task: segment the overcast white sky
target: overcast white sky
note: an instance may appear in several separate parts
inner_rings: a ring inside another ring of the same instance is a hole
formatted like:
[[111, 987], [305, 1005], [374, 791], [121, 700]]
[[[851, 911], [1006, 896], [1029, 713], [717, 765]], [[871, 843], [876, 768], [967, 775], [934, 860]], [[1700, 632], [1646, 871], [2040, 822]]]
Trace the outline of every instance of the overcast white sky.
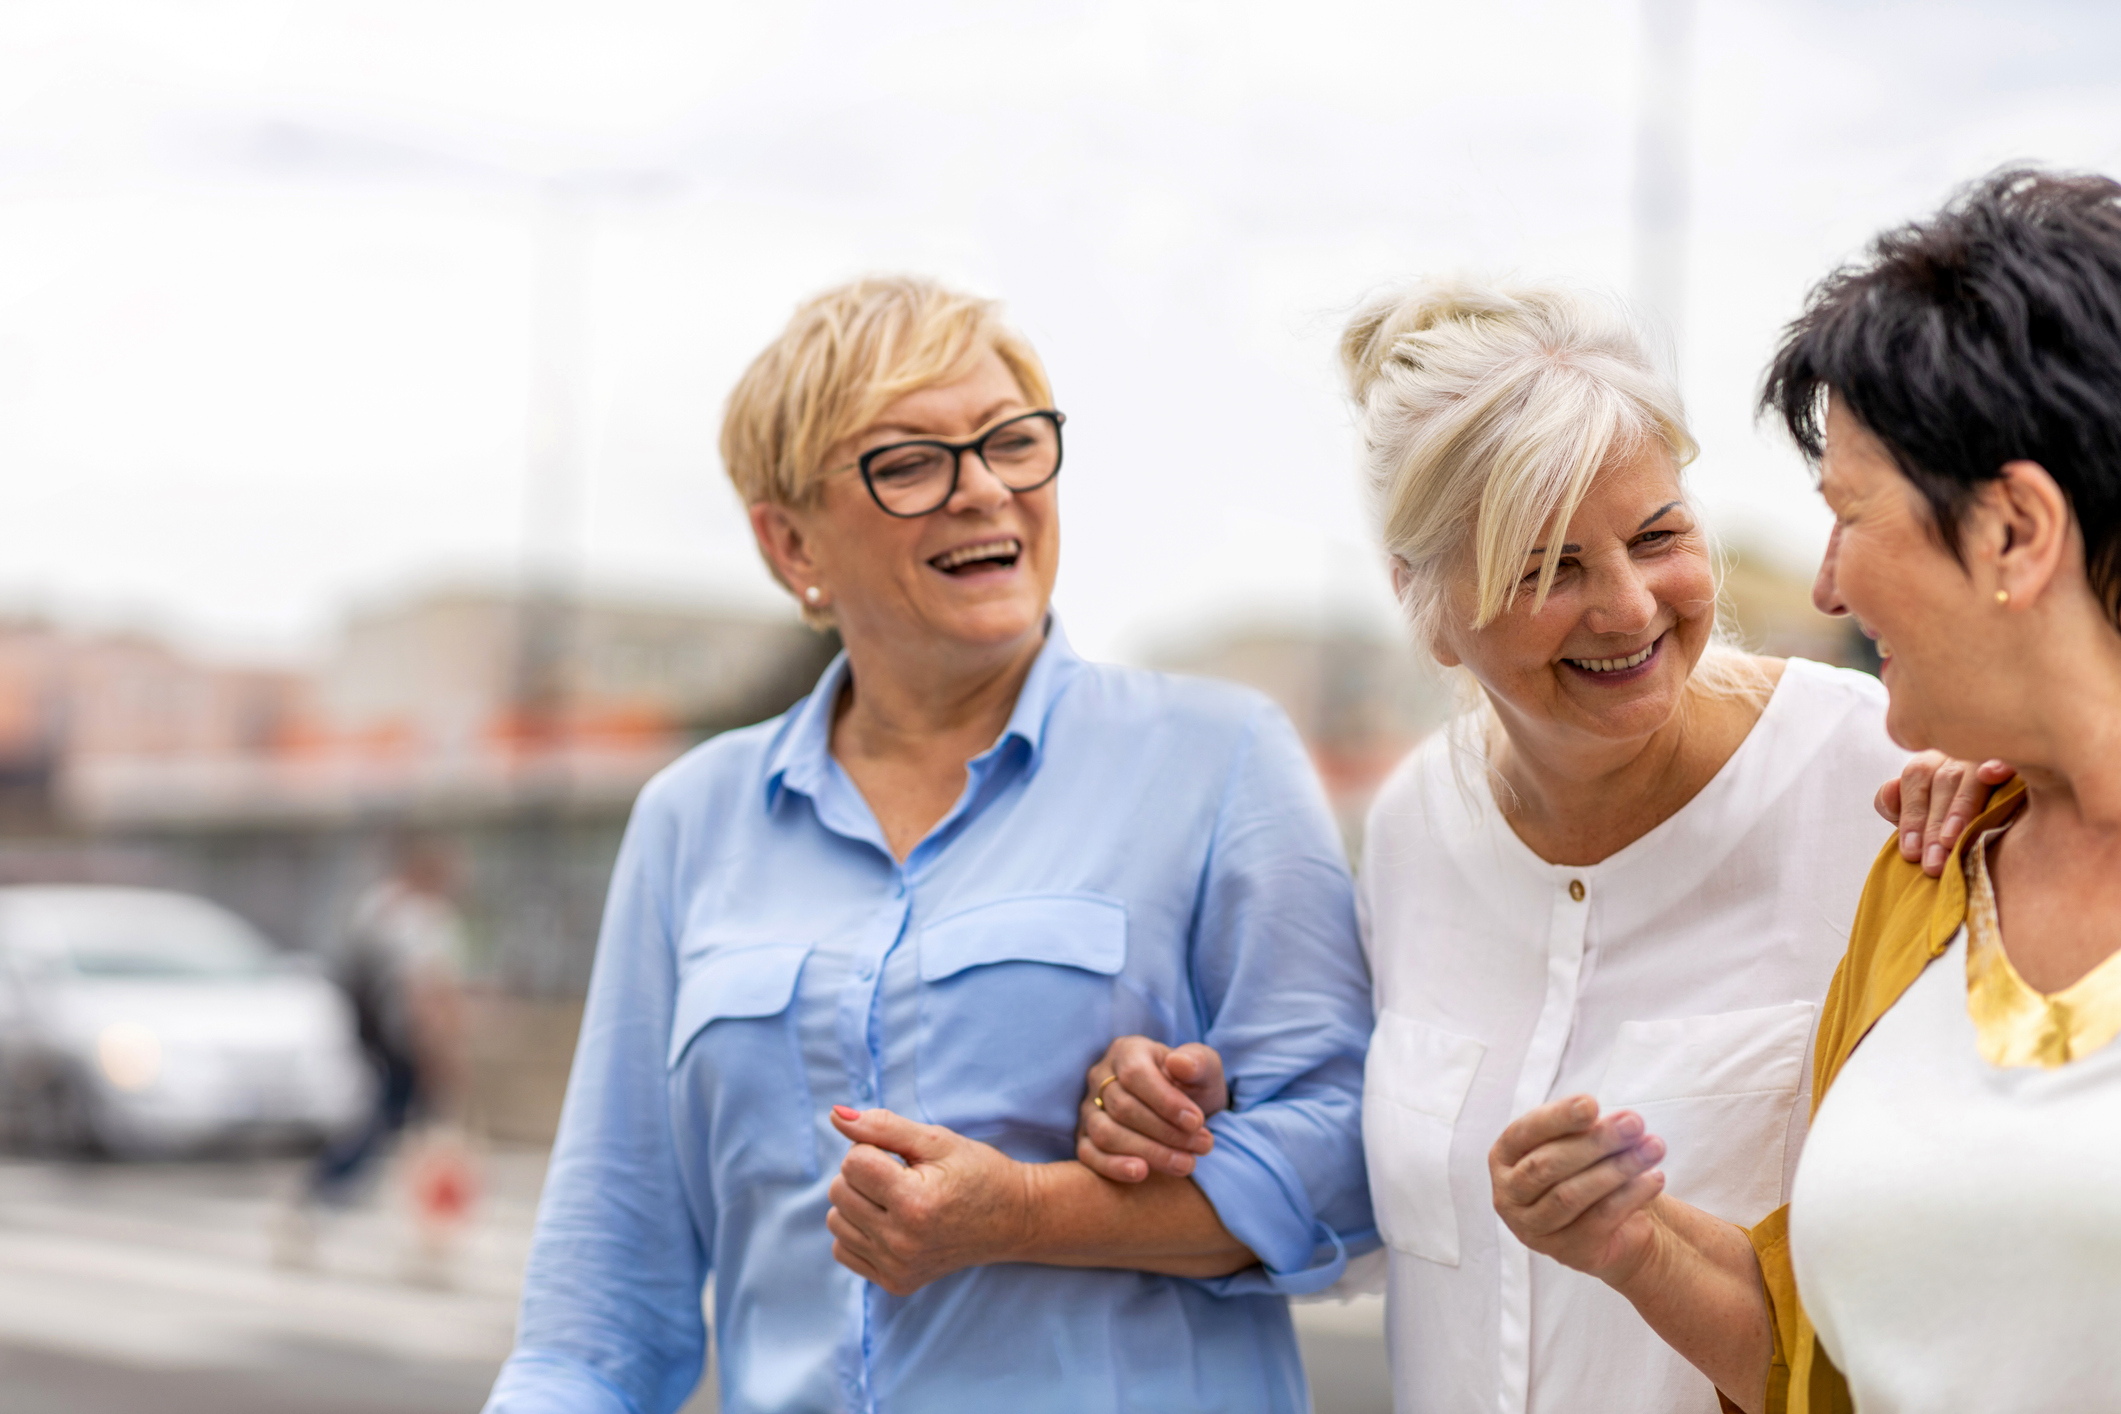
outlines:
[[[1639, 18], [1636, 0], [1479, 3], [741, 3], [191, 0], [11, 0], [0, 29], [0, 604], [163, 626], [234, 651], [286, 651], [319, 641], [345, 606], [447, 579], [513, 576], [524, 563], [536, 259], [553, 181], [586, 186], [582, 473], [564, 550], [591, 583], [704, 599], [776, 604], [713, 452], [721, 400], [739, 370], [806, 292], [867, 269], [924, 269], [1004, 297], [1046, 358], [1070, 421], [1061, 606], [1080, 648], [1120, 656], [1238, 615], [1385, 615], [1330, 356], [1341, 313], [1367, 289], [1419, 273], [1466, 268], [1626, 284]], [[1905, 5], [1699, 0], [1692, 115], [1693, 223], [1682, 378], [1704, 450], [1696, 483], [1724, 535], [1803, 568], [1825, 521], [1797, 459], [1749, 417], [1759, 365], [1808, 284], [1882, 225], [1929, 209], [1956, 183], [2012, 158], [2121, 172], [2121, 6], [2053, 0]]]

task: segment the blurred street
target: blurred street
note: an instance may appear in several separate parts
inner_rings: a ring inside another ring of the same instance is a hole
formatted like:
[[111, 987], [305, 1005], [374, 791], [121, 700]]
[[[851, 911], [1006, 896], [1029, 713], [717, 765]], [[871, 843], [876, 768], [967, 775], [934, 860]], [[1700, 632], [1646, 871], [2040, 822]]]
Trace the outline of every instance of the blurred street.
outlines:
[[[501, 1149], [486, 1156], [487, 1192], [442, 1284], [419, 1263], [404, 1216], [379, 1204], [355, 1209], [320, 1229], [313, 1266], [289, 1271], [271, 1263], [273, 1218], [300, 1168], [293, 1160], [133, 1164], [0, 1161], [0, 1409], [18, 1414], [473, 1414], [511, 1342], [517, 1289], [543, 1166], [542, 1150]], [[1297, 1308], [1318, 1414], [1385, 1414], [1389, 1407], [1378, 1302]], [[713, 1410], [712, 1394], [703, 1389], [685, 1414]]]
[[0, 1163], [0, 1387], [8, 1414], [263, 1414], [267, 1411], [432, 1414], [477, 1409], [512, 1336], [515, 1298], [543, 1157], [533, 1149], [488, 1156], [488, 1192], [442, 1287], [419, 1268], [404, 1218], [379, 1206], [358, 1208], [320, 1228], [313, 1268], [286, 1271], [271, 1264], [270, 1222], [300, 1169], [297, 1161], [114, 1164]]

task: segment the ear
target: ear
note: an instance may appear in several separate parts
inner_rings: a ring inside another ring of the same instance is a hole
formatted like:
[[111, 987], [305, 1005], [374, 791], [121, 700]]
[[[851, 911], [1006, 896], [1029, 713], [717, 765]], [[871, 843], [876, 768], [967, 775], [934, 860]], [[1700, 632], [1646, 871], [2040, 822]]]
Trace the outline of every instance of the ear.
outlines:
[[2007, 591], [2012, 606], [2028, 606], [2040, 600], [2064, 575], [2077, 548], [2077, 531], [2067, 496], [2046, 469], [2033, 461], [2006, 462], [1998, 478], [1982, 488], [1980, 540], [1975, 557], [1989, 561], [1999, 590]]
[[[1413, 580], [1411, 568], [1401, 556], [1392, 553], [1389, 557], [1389, 569], [1395, 597], [1403, 606]], [[1461, 666], [1461, 659], [1439, 639], [1433, 637], [1427, 646], [1433, 659], [1445, 669]]]
[[813, 541], [803, 517], [784, 506], [769, 502], [757, 502], [748, 507], [749, 519], [761, 552], [775, 569], [784, 584], [791, 587], [817, 584], [820, 578], [820, 568], [813, 553]]

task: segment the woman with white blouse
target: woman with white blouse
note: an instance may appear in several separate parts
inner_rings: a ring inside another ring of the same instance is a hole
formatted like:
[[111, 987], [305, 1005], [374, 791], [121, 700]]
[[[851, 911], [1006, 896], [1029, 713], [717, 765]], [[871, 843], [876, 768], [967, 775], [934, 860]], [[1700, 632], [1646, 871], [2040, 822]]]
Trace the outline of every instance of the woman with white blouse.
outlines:
[[[1884, 731], [1885, 694], [1874, 678], [1812, 662], [1752, 657], [1718, 638], [1714, 552], [1680, 477], [1695, 451], [1677, 395], [1621, 309], [1571, 289], [1436, 283], [1376, 301], [1355, 317], [1341, 344], [1394, 580], [1419, 642], [1477, 689], [1478, 709], [1416, 750], [1388, 779], [1370, 812], [1358, 887], [1377, 1018], [1365, 1072], [1364, 1133], [1372, 1197], [1388, 1257], [1388, 1329], [1399, 1411], [1716, 1411], [1715, 1390], [1605, 1284], [1526, 1249], [1491, 1203], [1490, 1148], [1514, 1118], [1564, 1096], [1593, 1095], [1606, 1113], [1590, 1128], [1628, 1171], [1736, 1224], [1758, 1221], [1785, 1200], [1806, 1125], [1810, 1040], [1880, 829], [1869, 808], [1874, 787], [1908, 762]], [[1165, 1076], [1211, 1112], [1222, 1083], [1203, 1047], [1170, 1054], [1132, 1040], [1117, 1044], [1089, 1077], [1119, 1076], [1085, 1111], [1085, 1153], [1147, 1165], [1189, 1139], [1157, 1116]], [[1956, 765], [1935, 796], [1957, 831], [1982, 785]]]

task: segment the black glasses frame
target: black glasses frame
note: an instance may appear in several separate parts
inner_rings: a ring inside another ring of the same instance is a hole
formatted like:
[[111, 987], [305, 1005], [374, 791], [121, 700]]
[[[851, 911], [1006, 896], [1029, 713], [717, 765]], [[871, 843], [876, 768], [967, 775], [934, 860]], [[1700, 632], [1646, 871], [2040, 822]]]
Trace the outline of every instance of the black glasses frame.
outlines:
[[[891, 443], [871, 449], [860, 456], [856, 464], [873, 501], [887, 515], [908, 519], [933, 514], [947, 506], [958, 488], [964, 452], [971, 452], [1014, 494], [1028, 493], [1048, 484], [1059, 474], [1064, 454], [1062, 428], [1066, 420], [1065, 414], [1053, 409], [1040, 409], [1006, 419], [972, 439], [956, 442], [939, 439], [915, 439]], [[925, 510], [909, 512], [893, 510], [886, 504], [875, 483], [871, 468], [876, 459], [910, 447], [926, 447], [940, 449], [951, 456], [951, 475], [948, 488], [937, 504]], [[1031, 419], [1043, 419], [1052, 425], [1055, 441], [1055, 462], [1051, 471], [1034, 483], [1021, 486], [1012, 485], [992, 469], [984, 454], [986, 442], [1006, 429]]]

